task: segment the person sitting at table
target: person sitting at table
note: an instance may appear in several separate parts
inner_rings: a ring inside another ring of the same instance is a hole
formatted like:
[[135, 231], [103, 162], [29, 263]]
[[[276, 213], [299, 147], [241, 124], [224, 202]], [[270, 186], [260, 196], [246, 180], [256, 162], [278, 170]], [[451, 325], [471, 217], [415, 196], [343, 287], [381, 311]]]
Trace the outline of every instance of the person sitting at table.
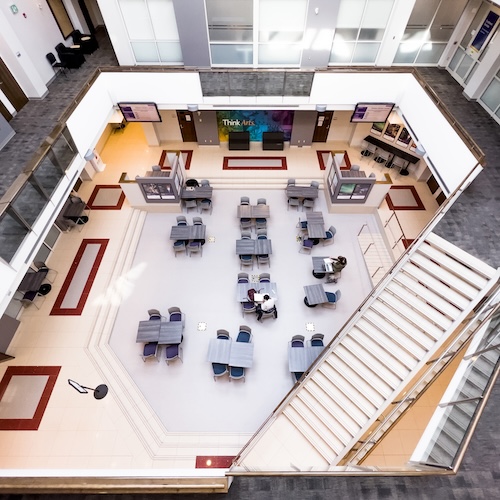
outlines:
[[347, 260], [344, 256], [340, 256], [336, 258], [332, 257], [330, 258], [332, 262], [332, 266], [335, 273], [341, 272], [343, 268], [345, 268], [347, 264]]
[[275, 309], [275, 299], [270, 297], [267, 293], [263, 296], [264, 302], [261, 304], [257, 304], [256, 310], [257, 318], [258, 321], [261, 321], [264, 312], [270, 312], [274, 310], [275, 310], [275, 317], [277, 317], [277, 313]]

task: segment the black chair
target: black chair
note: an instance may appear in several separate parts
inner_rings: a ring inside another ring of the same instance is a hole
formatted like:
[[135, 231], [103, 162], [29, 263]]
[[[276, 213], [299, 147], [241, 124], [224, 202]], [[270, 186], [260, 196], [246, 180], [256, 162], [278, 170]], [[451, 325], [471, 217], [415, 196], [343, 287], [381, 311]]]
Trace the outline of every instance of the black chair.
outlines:
[[94, 35], [88, 34], [83, 34], [78, 30], [74, 30], [71, 34], [73, 41], [74, 45], [79, 45], [81, 50], [85, 54], [92, 54], [99, 47], [97, 40]]
[[85, 62], [85, 58], [82, 52], [78, 49], [74, 49], [67, 47], [62, 43], [59, 43], [55, 48], [61, 62], [67, 68], [75, 69], [80, 68], [83, 63]]
[[56, 58], [52, 52], [50, 52], [46, 54], [46, 58], [53, 68], [56, 75], [60, 72], [66, 76], [66, 69], [67, 69], [66, 65], [61, 62], [57, 62]]

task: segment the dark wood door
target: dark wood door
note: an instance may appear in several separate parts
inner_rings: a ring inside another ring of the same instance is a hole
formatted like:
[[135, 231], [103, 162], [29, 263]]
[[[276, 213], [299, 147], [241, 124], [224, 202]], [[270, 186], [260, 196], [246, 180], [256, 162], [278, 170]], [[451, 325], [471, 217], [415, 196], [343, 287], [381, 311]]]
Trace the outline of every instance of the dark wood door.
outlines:
[[197, 142], [197, 137], [192, 112], [179, 110], [178, 109], [177, 114], [178, 120], [182, 136], [183, 142]]
[[324, 112], [318, 112], [317, 120], [315, 129], [312, 141], [315, 142], [327, 142], [328, 135], [331, 122], [333, 118], [333, 111], [326, 111]]
[[82, 12], [90, 34], [95, 34], [96, 30], [91, 18], [89, 11], [86, 4], [85, 0], [79, 0], [78, 3]]
[[[2, 59], [0, 59], [0, 88], [6, 96], [14, 108], [18, 111], [28, 102], [28, 99], [4, 63]], [[6, 117], [2, 109], [1, 112], [8, 121], [13, 117], [8, 112]]]

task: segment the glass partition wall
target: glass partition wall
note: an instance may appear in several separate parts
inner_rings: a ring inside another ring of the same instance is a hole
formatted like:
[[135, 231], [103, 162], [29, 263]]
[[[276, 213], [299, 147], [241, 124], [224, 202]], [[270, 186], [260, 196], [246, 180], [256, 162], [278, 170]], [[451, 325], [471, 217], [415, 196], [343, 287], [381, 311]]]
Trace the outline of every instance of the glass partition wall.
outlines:
[[47, 149], [45, 153], [35, 167], [29, 172], [25, 173], [28, 177], [10, 200], [8, 194], [4, 196], [2, 210], [0, 217], [0, 257], [7, 262], [11, 261], [25, 238], [33, 229], [40, 215], [50, 201], [52, 195], [64, 176], [67, 169], [78, 154], [76, 147], [66, 127], [62, 133]]

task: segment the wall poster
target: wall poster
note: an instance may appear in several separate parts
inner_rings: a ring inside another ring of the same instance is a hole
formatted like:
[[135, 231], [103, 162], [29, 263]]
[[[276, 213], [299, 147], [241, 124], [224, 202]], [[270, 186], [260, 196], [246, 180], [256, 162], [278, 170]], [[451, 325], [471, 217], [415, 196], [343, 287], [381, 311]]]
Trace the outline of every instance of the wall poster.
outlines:
[[388, 140], [389, 141], [394, 142], [396, 137], [398, 134], [401, 127], [401, 125], [397, 124], [393, 124], [389, 123], [386, 128], [384, 132], [384, 139]]
[[374, 135], [381, 135], [383, 130], [385, 126], [385, 122], [376, 122], [372, 124], [371, 133]]
[[396, 144], [399, 146], [407, 148], [409, 145], [412, 139], [406, 127], [403, 127], [399, 135], [396, 140]]

